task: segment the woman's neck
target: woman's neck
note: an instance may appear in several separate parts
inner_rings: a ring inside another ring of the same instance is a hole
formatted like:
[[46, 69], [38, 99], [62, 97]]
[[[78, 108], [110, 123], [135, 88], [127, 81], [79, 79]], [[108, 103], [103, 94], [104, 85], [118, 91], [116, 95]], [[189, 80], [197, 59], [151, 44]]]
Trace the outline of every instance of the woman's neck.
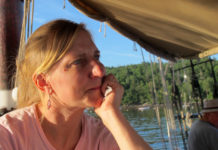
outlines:
[[80, 138], [82, 130], [82, 122], [83, 110], [85, 109], [77, 108], [70, 108], [72, 109], [52, 107], [48, 109], [39, 104], [38, 106], [38, 110], [39, 114], [38, 113], [39, 118], [43, 118], [41, 121], [41, 125], [44, 132], [46, 136], [49, 141], [57, 150], [60, 149], [74, 149], [78, 142]]

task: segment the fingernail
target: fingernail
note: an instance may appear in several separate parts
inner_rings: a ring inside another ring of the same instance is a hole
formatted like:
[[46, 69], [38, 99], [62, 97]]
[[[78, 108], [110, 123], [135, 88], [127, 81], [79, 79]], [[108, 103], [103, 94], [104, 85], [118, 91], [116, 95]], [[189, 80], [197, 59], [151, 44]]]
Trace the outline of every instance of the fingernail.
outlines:
[[112, 88], [109, 86], [107, 86], [104, 96], [106, 97], [111, 91], [112, 93]]

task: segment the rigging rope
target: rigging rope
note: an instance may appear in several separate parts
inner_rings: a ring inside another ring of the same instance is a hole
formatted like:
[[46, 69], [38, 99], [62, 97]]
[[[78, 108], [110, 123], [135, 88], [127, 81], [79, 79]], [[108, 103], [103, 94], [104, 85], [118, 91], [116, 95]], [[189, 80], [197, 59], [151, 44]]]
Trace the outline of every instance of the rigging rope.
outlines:
[[66, 5], [66, 1], [64, 0], [63, 9], [65, 9]]
[[21, 34], [20, 42], [19, 47], [18, 56], [18, 60], [17, 58], [18, 64], [21, 60], [22, 62], [22, 59], [24, 56], [23, 48], [25, 44], [26, 30], [26, 23], [27, 17], [28, 3], [29, 0], [24, 0], [24, 12], [22, 25]]
[[134, 40], [133, 45], [133, 51], [137, 51], [136, 42]]
[[28, 4], [27, 11], [27, 19], [28, 17], [27, 22], [27, 38], [28, 38], [30, 34], [29, 33], [30, 28], [29, 30], [30, 26], [30, 1], [31, 0], [27, 1], [27, 6]]
[[32, 13], [31, 18], [31, 35], [33, 31], [33, 23], [34, 9], [34, 2], [35, 4], [34, 0], [32, 0], [32, 10], [31, 15]]
[[99, 32], [103, 31], [102, 30], [102, 22], [100, 23]]
[[106, 37], [106, 23], [104, 21], [104, 37]]
[[[160, 117], [159, 106], [157, 103], [157, 95], [155, 83], [154, 78], [153, 67], [153, 63], [150, 55], [149, 53], [150, 65], [150, 66], [152, 74], [152, 84], [153, 84], [152, 88], [154, 92], [153, 98], [154, 102], [153, 102], [155, 106], [156, 118], [157, 116], [158, 124], [159, 126], [162, 139], [162, 141], [164, 144], [164, 149], [167, 149], [166, 142], [165, 144], [163, 129], [161, 125], [161, 121]], [[142, 52], [142, 49], [141, 50]], [[143, 52], [142, 53], [143, 55]], [[144, 61], [144, 58], [143, 59]]]
[[[33, 21], [34, 5], [34, 0], [28, 0], [24, 0], [24, 13], [23, 18], [21, 31], [21, 35], [18, 54], [17, 61], [17, 63], [21, 63], [24, 57], [25, 51], [24, 47], [27, 39], [30, 35], [30, 28], [31, 30], [31, 34], [32, 32]], [[32, 14], [30, 17], [30, 9], [32, 9]], [[32, 8], [30, 8], [31, 2], [32, 1]], [[31, 20], [31, 28], [30, 25], [30, 18]], [[16, 85], [18, 83], [15, 83], [15, 87]]]
[[169, 99], [169, 96], [167, 88], [166, 81], [164, 75], [164, 73], [162, 67], [162, 62], [160, 57], [158, 57], [160, 72], [163, 88], [164, 92], [163, 91], [165, 101], [164, 101], [166, 109], [166, 114], [165, 112], [166, 119], [168, 130], [169, 131], [168, 134], [170, 145], [172, 149], [178, 149], [178, 142], [176, 134], [176, 127], [175, 120], [173, 112], [172, 106]]
[[[155, 92], [152, 92], [154, 107], [155, 105], [155, 110], [158, 123], [158, 127], [159, 125], [161, 135], [162, 141], [164, 145], [164, 149], [168, 149], [167, 148], [164, 137], [162, 125], [161, 127], [161, 121], [160, 117], [159, 106], [157, 105], [156, 90], [154, 79], [153, 71], [152, 62], [150, 55], [149, 56], [151, 62], [150, 65], [151, 63], [152, 78], [153, 83], [152, 90]], [[144, 56], [142, 49], [142, 47], [140, 47], [142, 57], [144, 65], [145, 65], [145, 70], [146, 68]]]

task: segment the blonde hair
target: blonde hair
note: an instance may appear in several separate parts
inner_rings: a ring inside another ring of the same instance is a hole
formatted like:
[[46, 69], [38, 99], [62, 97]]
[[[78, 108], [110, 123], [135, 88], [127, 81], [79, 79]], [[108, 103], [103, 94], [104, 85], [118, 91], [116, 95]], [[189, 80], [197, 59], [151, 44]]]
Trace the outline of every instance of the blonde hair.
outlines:
[[23, 50], [24, 54], [22, 58], [20, 54], [17, 59], [17, 68], [15, 84], [18, 87], [17, 108], [21, 108], [27, 106], [37, 103], [41, 101], [41, 93], [39, 92], [32, 79], [33, 74], [47, 73], [51, 67], [61, 59], [65, 55], [72, 45], [78, 31], [83, 30], [89, 32], [85, 28], [83, 24], [79, 24], [72, 22], [68, 20], [56, 20], [43, 25], [37, 29], [31, 36], [28, 40]]

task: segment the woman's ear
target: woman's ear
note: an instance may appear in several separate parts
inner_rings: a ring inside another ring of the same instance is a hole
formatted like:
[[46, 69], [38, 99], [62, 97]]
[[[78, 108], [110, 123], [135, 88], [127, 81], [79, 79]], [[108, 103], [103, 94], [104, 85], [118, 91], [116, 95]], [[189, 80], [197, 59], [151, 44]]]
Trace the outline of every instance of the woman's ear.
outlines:
[[44, 92], [45, 92], [48, 86], [48, 85], [45, 74], [34, 74], [32, 78], [37, 88]]

